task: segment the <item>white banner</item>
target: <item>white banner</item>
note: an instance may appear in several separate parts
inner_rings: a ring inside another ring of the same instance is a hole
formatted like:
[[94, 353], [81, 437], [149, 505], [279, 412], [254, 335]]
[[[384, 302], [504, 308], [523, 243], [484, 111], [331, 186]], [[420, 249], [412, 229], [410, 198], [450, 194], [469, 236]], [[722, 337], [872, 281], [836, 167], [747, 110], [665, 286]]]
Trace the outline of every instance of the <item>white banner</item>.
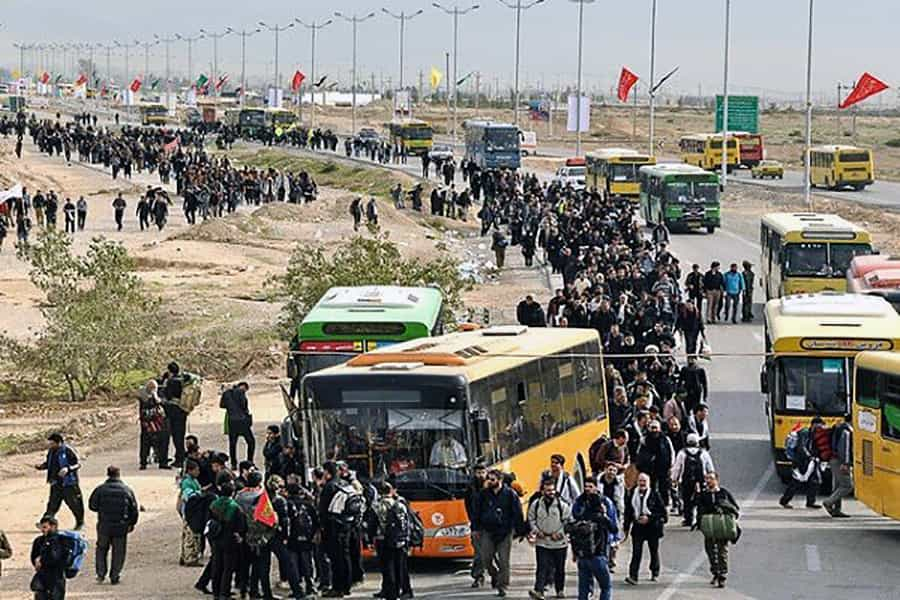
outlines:
[[580, 131], [583, 132], [589, 131], [590, 127], [590, 98], [587, 96], [581, 96], [580, 115], [580, 123], [576, 123], [578, 116], [578, 111], [577, 96], [573, 95], [568, 95], [568, 108], [567, 131], [572, 132]]
[[0, 203], [6, 202], [9, 199], [14, 199], [21, 198], [23, 193], [23, 186], [21, 183], [17, 183], [17, 184], [10, 188], [6, 190], [0, 190]]
[[409, 114], [411, 110], [411, 95], [409, 90], [396, 90], [394, 96], [394, 110], [395, 114]]
[[279, 88], [269, 88], [268, 91], [268, 104], [267, 102], [269, 108], [282, 108], [283, 100], [283, 89]]
[[192, 88], [187, 91], [185, 99], [185, 104], [189, 106], [197, 106], [197, 94], [195, 89]]

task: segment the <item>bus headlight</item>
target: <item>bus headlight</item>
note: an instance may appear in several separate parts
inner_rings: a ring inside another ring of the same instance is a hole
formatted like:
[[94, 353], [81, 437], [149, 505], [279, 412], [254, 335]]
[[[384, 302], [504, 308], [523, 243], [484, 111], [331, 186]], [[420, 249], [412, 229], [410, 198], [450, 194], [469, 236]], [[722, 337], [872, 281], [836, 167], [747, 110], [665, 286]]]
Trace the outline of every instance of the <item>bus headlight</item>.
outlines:
[[469, 537], [471, 532], [470, 526], [466, 524], [445, 527], [437, 530], [434, 537], [439, 538], [443, 537], [460, 538]]

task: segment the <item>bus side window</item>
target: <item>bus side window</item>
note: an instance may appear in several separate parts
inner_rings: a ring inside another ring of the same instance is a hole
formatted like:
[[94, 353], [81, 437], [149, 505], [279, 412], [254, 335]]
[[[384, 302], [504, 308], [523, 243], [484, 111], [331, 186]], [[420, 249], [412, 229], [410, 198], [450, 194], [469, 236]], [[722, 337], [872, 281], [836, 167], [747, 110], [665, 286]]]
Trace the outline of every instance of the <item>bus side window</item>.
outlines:
[[881, 397], [882, 431], [882, 437], [894, 440], [900, 440], [900, 377], [888, 375], [882, 375], [883, 387]]
[[581, 416], [580, 424], [595, 418], [605, 416], [606, 412], [606, 405], [603, 386], [601, 369], [597, 355], [599, 355], [599, 346], [597, 342], [590, 342], [579, 347], [575, 350], [576, 356], [575, 360], [576, 392], [576, 402], [578, 411]]
[[485, 462], [492, 463], [501, 460], [497, 451], [498, 446], [496, 442], [498, 433], [496, 423], [493, 419], [493, 409], [489, 387], [490, 380], [481, 380], [470, 385], [471, 403], [471, 407], [473, 411], [483, 411], [487, 417], [492, 421], [490, 440], [477, 440], [479, 443], [476, 454], [484, 458]]
[[564, 411], [564, 429], [567, 430], [572, 428], [582, 421], [582, 417], [576, 399], [576, 379], [575, 364], [571, 356], [560, 357], [558, 365], [559, 380], [561, 392], [562, 403]]
[[543, 387], [542, 429], [545, 433], [544, 437], [548, 438], [562, 433], [564, 429], [565, 415], [560, 395], [560, 386], [557, 357], [545, 357], [540, 360], [541, 379]]
[[879, 388], [879, 384], [882, 376], [876, 372], [860, 368], [857, 370], [856, 383], [856, 399], [858, 404], [869, 408], [880, 409]]
[[543, 439], [543, 422], [542, 417], [544, 409], [541, 391], [539, 366], [537, 360], [516, 369], [516, 391], [519, 413], [522, 422], [521, 437], [524, 447], [530, 447], [538, 443]]

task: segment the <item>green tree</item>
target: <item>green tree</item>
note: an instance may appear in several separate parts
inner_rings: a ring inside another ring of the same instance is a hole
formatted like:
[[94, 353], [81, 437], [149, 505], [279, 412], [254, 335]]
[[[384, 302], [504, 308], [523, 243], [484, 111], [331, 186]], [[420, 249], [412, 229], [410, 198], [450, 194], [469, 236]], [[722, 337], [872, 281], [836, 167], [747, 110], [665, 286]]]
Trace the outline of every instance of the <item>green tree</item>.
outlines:
[[469, 283], [460, 276], [457, 261], [445, 256], [429, 260], [404, 258], [395, 244], [384, 233], [371, 237], [356, 236], [341, 244], [329, 255], [321, 248], [312, 249], [299, 244], [290, 257], [286, 272], [269, 282], [276, 290], [277, 297], [285, 301], [280, 324], [286, 332], [292, 332], [329, 288], [339, 286], [389, 285], [406, 286], [431, 286], [439, 288], [444, 295], [445, 322], [453, 322], [452, 311], [462, 306], [462, 293], [469, 288]]
[[47, 325], [30, 344], [7, 338], [0, 340], [7, 359], [14, 365], [19, 382], [29, 383], [50, 393], [59, 393], [63, 382], [70, 401], [83, 400], [101, 389], [113, 389], [127, 379], [128, 374], [152, 364], [159, 325], [159, 300], [146, 291], [142, 281], [134, 274], [132, 262], [123, 245], [102, 239], [94, 239], [83, 257], [73, 254], [71, 239], [63, 233], [51, 229], [26, 248], [20, 248], [19, 256], [31, 266], [29, 275], [33, 284], [45, 293], [46, 301], [40, 308]]

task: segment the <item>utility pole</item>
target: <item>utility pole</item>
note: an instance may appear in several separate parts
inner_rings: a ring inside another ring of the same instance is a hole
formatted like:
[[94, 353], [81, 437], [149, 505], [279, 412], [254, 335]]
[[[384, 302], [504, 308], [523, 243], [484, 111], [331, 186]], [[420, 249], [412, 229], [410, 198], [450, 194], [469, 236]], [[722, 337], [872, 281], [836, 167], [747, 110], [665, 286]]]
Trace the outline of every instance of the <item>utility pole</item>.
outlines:
[[276, 101], [281, 81], [279, 69], [279, 36], [280, 32], [285, 31], [295, 26], [295, 22], [291, 22], [284, 26], [274, 25], [268, 25], [261, 20], [258, 24], [262, 27], [274, 32], [275, 36], [274, 61], [274, 82], [273, 87]]
[[187, 42], [187, 62], [188, 66], [187, 75], [187, 79], [190, 85], [195, 81], [193, 71], [193, 43], [202, 39], [206, 36], [202, 32], [195, 37], [186, 36], [182, 36], [179, 34], [175, 34], [175, 36], [178, 40]]
[[[578, 3], [579, 7], [578, 18], [578, 39], [577, 62], [576, 110], [576, 156], [582, 156], [582, 141], [581, 112], [583, 57], [583, 30], [584, 4], [594, 2], [594, 0], [571, 0]], [[590, 110], [590, 102], [587, 109]]]
[[315, 111], [316, 57], [316, 44], [317, 32], [332, 23], [332, 19], [317, 23], [314, 21], [307, 23], [299, 19], [295, 21], [310, 30], [311, 34], [311, 88], [311, 105], [310, 116], [311, 127], [313, 127], [315, 122]]
[[165, 44], [165, 65], [166, 87], [166, 101], [165, 103], [168, 109], [172, 103], [171, 98], [172, 91], [171, 87], [170, 66], [170, 47], [171, 43], [177, 40], [177, 37], [164, 38], [154, 34], [155, 39]]
[[649, 116], [648, 156], [655, 156], [654, 136], [655, 134], [655, 94], [654, 90], [655, 84], [655, 60], [656, 36], [657, 0], [652, 0], [651, 5], [651, 30], [650, 53], [650, 76], [648, 88]]
[[804, 190], [806, 206], [808, 210], [812, 210], [810, 172], [811, 127], [812, 123], [811, 80], [812, 61], [813, 31], [814, 0], [809, 0], [808, 9], [808, 35], [807, 58], [806, 89], [806, 133], [805, 140], [806, 144], [804, 156]]
[[149, 51], [151, 47], [159, 44], [159, 40], [139, 43], [144, 51], [144, 67], [143, 76], [144, 84], [148, 84], [149, 72]]
[[[450, 53], [446, 51], [445, 56], [446, 64], [445, 68], [446, 70], [447, 76], [445, 80], [445, 89], [448, 119], [449, 119], [451, 110], [450, 99]], [[455, 122], [453, 133], [455, 142]]]
[[245, 103], [246, 87], [246, 38], [262, 31], [259, 27], [251, 30], [246, 29], [236, 30], [233, 28], [229, 27], [225, 29], [229, 33], [235, 33], [241, 37], [241, 87], [239, 99], [239, 106], [243, 108]]
[[352, 106], [351, 129], [353, 135], [356, 135], [357, 89], [357, 28], [359, 24], [375, 17], [375, 13], [372, 12], [362, 17], [355, 15], [351, 16], [347, 16], [336, 10], [335, 16], [344, 20], [352, 25], [352, 59], [351, 90]]
[[200, 30], [202, 34], [212, 39], [213, 41], [213, 53], [212, 78], [212, 89], [214, 98], [218, 97], [219, 74], [218, 71], [218, 40], [232, 33], [231, 28], [227, 28], [221, 33], [213, 32], [202, 29]]
[[[445, 7], [439, 3], [433, 1], [432, 5], [453, 17], [453, 111], [452, 115], [453, 121], [453, 139], [456, 140], [457, 134], [458, 84], [458, 21], [460, 16], [463, 16], [479, 8], [479, 4], [474, 4], [465, 9], [460, 9], [457, 4], [452, 9]], [[448, 64], [448, 78], [450, 76]]]
[[513, 3], [508, 0], [497, 0], [502, 4], [508, 8], [515, 10], [515, 44], [514, 77], [514, 125], [519, 126], [520, 87], [519, 83], [520, 65], [520, 52], [521, 20], [522, 12], [544, 2], [546, 0], [533, 0], [525, 4], [521, 0], [517, 0]]
[[728, 81], [730, 38], [730, 30], [731, 0], [725, 0], [725, 36], [723, 90], [722, 151], [721, 176], [721, 188], [724, 192], [727, 183], [728, 145], [729, 116], [728, 113]]

